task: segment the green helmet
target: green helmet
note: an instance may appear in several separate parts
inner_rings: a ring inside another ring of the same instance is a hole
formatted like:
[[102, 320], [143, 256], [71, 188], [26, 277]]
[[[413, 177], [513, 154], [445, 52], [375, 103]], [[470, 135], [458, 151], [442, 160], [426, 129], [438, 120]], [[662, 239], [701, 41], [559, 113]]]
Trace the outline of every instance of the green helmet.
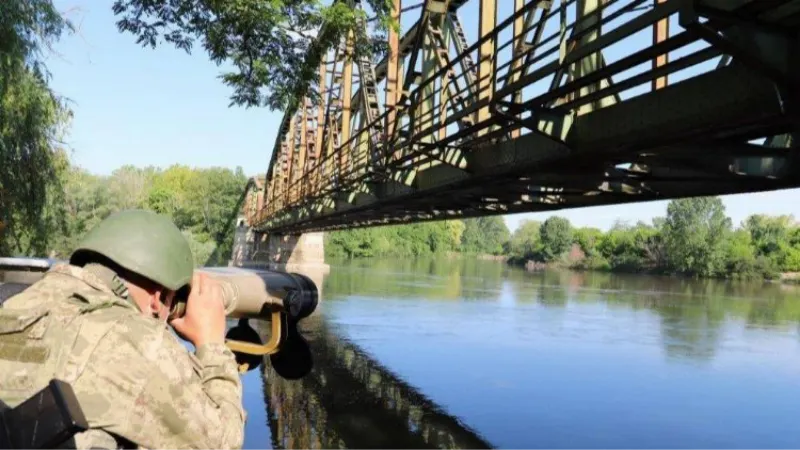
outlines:
[[109, 259], [123, 268], [151, 280], [168, 289], [175, 291], [191, 283], [194, 267], [194, 261], [188, 242], [174, 223], [164, 216], [146, 210], [128, 210], [113, 214], [91, 229], [71, 255], [70, 262], [75, 264], [80, 260], [75, 256], [87, 251], [95, 252]]

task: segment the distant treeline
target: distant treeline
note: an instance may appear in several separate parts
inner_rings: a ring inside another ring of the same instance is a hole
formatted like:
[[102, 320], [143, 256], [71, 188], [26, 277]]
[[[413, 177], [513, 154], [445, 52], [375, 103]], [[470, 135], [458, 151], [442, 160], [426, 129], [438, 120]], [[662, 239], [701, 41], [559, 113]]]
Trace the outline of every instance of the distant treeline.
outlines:
[[167, 214], [183, 232], [191, 246], [196, 264], [203, 264], [213, 255], [212, 264], [226, 264], [231, 255], [233, 228], [220, 240], [222, 244], [218, 250], [216, 243], [235, 209], [248, 180], [240, 167], [235, 170], [223, 168], [198, 169], [176, 164], [166, 169], [123, 166], [108, 176], [94, 175], [79, 167], [65, 163], [56, 173], [58, 179], [52, 194], [48, 196], [42, 215], [37, 222], [24, 221], [22, 216], [8, 216], [6, 229], [0, 235], [0, 255], [43, 256], [66, 258], [82, 236], [92, 227], [112, 213], [124, 209], [141, 208]]
[[453, 220], [344, 230], [327, 233], [325, 247], [326, 257], [338, 258], [381, 257], [415, 257], [452, 252], [502, 255], [510, 238], [510, 233], [503, 219], [497, 216], [465, 220]]
[[634, 225], [619, 222], [606, 232], [593, 228], [575, 228], [564, 217], [553, 216], [543, 222], [523, 221], [512, 235], [501, 218], [494, 217], [369, 228], [332, 232], [327, 236], [326, 255], [333, 257], [407, 257], [446, 252], [479, 253], [507, 256], [511, 263], [524, 264], [529, 262], [579, 269], [658, 273], [720, 278], [776, 278], [783, 272], [800, 272], [800, 225], [790, 216], [751, 215], [738, 227], [733, 226], [719, 197], [699, 197], [674, 200], [668, 204], [666, 217], [655, 218], [651, 224], [640, 222]]

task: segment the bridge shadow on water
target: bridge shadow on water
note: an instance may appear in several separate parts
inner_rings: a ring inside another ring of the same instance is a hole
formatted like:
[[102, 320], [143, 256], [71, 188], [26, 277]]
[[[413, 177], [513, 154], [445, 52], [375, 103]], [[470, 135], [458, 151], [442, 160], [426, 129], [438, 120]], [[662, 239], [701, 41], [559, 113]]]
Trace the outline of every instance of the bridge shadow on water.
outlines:
[[352, 342], [342, 336], [318, 313], [305, 320], [302, 328], [314, 354], [314, 370], [301, 380], [287, 380], [280, 377], [268, 363], [261, 367], [263, 386], [267, 410], [267, 421], [271, 432], [273, 448], [493, 448], [482, 437], [387, 369]]

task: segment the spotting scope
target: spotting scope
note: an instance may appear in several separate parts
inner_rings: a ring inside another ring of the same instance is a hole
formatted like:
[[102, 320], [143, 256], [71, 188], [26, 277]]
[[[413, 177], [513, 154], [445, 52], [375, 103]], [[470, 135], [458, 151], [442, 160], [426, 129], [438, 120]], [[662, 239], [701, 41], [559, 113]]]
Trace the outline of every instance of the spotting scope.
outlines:
[[[318, 288], [306, 275], [266, 270], [255, 270], [230, 267], [197, 268], [197, 272], [221, 281], [226, 317], [239, 320], [238, 324], [229, 330], [226, 336], [226, 344], [236, 356], [241, 372], [255, 368], [260, 364], [264, 356], [269, 355], [273, 367], [280, 376], [289, 379], [299, 378], [307, 374], [312, 368], [311, 353], [306, 342], [297, 329], [297, 323], [315, 311], [318, 301]], [[269, 338], [265, 344], [259, 333], [248, 324], [250, 319], [271, 322]], [[186, 305], [185, 295], [173, 305], [169, 319], [180, 317], [184, 314]]]

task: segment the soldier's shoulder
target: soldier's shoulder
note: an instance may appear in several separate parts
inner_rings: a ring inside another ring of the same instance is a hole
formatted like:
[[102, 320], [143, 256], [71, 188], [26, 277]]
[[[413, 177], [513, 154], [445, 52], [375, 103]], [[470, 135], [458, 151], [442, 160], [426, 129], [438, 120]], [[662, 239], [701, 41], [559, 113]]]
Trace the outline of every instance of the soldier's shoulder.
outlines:
[[52, 270], [48, 272], [40, 279], [33, 283], [19, 294], [18, 297], [41, 298], [52, 298], [67, 297], [84, 286], [86, 286], [86, 282], [80, 278], [73, 276], [70, 269], [63, 269], [59, 270]]
[[115, 324], [108, 336], [110, 342], [118, 341], [121, 347], [126, 347], [139, 353], [149, 359], [161, 362], [167, 357], [171, 360], [165, 362], [178, 362], [178, 358], [184, 357], [187, 351], [181, 344], [176, 336], [171, 332], [166, 324], [138, 313], [133, 314], [127, 314], [123, 317], [118, 316], [114, 317]]
[[166, 340], [170, 336], [165, 324], [161, 322], [148, 317], [138, 312], [132, 311], [109, 311], [110, 318], [114, 319], [116, 322], [113, 332], [118, 335], [128, 337], [138, 342], [147, 339], [151, 342]]
[[33, 283], [25, 289], [8, 299], [4, 304], [5, 307], [14, 308], [24, 308], [36, 305], [69, 298], [77, 294], [95, 291], [99, 294], [106, 295], [105, 293], [98, 291], [90, 286], [87, 281], [79, 277], [76, 277], [74, 271], [71, 267], [63, 268], [53, 269], [45, 274], [42, 278]]
[[69, 296], [76, 292], [91, 290], [109, 294], [111, 293], [109, 289], [103, 287], [101, 282], [92, 274], [78, 267], [65, 264], [60, 264], [55, 266], [45, 273], [43, 277], [32, 284], [19, 295], [47, 297]]

